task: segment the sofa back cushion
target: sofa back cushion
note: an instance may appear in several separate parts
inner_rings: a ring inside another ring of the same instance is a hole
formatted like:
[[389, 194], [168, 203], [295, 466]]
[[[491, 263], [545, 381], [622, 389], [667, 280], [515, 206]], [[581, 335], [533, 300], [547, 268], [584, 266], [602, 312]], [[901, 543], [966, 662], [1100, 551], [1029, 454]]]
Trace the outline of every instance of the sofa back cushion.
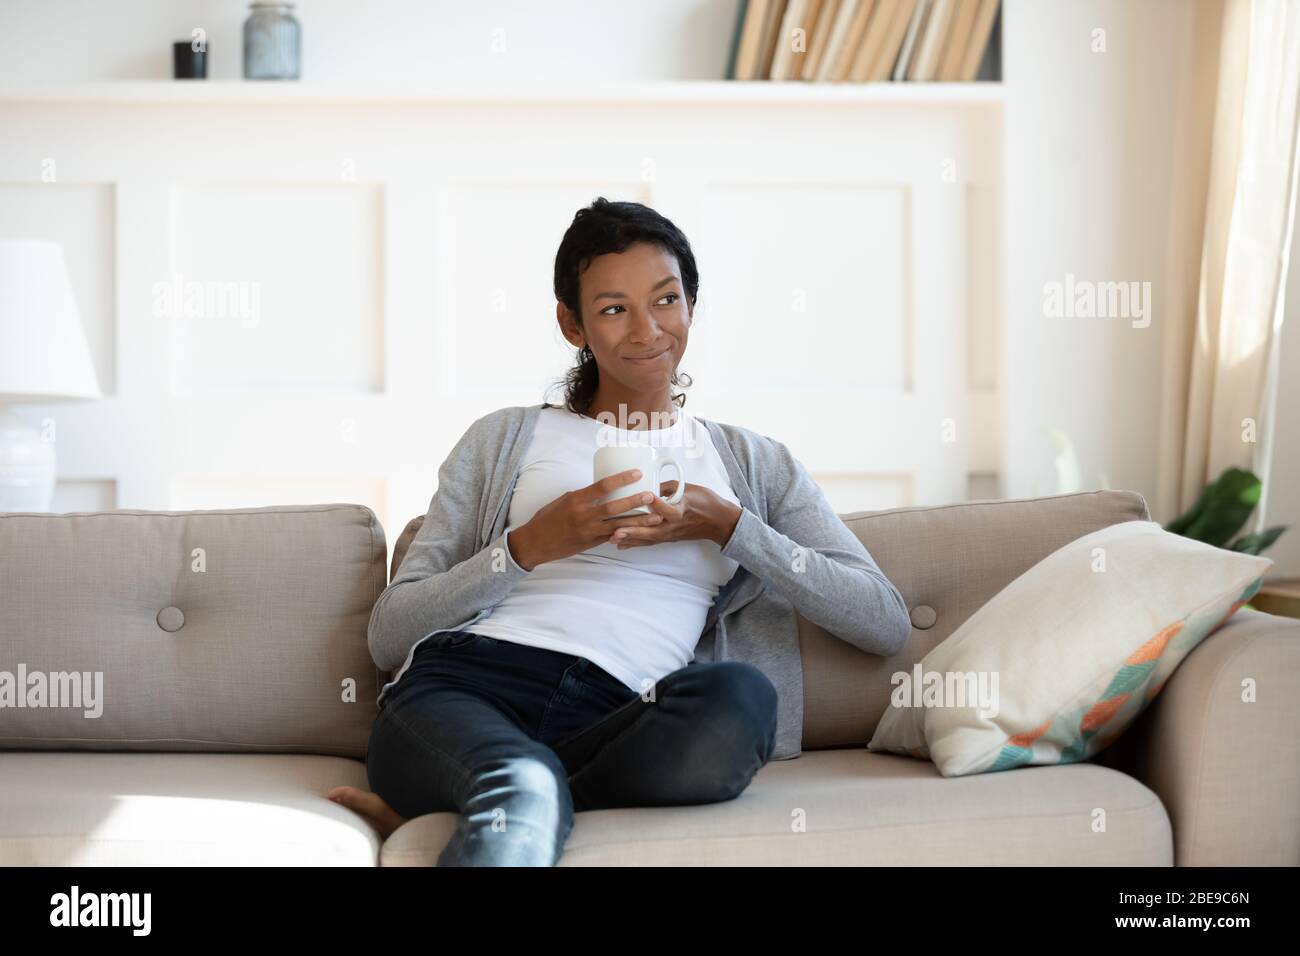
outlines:
[[897, 655], [887, 658], [864, 654], [799, 616], [804, 682], [804, 749], [866, 745], [888, 704], [893, 673], [911, 670], [915, 664], [1010, 582], [1060, 547], [1084, 535], [1119, 522], [1150, 519], [1146, 503], [1139, 493], [1124, 491], [1098, 491], [1019, 500], [983, 501], [932, 507], [921, 506], [841, 515], [904, 597], [914, 622], [911, 637]]
[[381, 677], [367, 651], [369, 611], [386, 584], [384, 532], [370, 509], [352, 503], [211, 511], [165, 512], [131, 510], [59, 514], [2, 513], [0, 523], [0, 749], [269, 752], [315, 753], [364, 758]]

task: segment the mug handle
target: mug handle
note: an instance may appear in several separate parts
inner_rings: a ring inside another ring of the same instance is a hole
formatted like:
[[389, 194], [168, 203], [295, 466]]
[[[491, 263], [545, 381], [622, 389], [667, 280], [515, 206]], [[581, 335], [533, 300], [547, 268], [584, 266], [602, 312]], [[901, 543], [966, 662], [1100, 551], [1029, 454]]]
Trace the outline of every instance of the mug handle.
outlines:
[[663, 468], [671, 466], [676, 469], [678, 477], [676, 490], [671, 496], [664, 499], [667, 504], [674, 505], [678, 504], [684, 496], [686, 482], [683, 469], [673, 456], [663, 456], [656, 463], [656, 481], [658, 485], [662, 483], [661, 473]]

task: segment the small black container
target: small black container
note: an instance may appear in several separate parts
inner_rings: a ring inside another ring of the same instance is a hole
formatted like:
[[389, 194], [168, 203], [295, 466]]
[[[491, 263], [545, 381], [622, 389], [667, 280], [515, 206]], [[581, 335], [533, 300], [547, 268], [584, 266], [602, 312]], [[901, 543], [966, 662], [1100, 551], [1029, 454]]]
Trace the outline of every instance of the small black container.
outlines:
[[207, 50], [195, 51], [192, 47], [192, 41], [177, 41], [173, 45], [174, 79], [206, 79], [207, 55]]

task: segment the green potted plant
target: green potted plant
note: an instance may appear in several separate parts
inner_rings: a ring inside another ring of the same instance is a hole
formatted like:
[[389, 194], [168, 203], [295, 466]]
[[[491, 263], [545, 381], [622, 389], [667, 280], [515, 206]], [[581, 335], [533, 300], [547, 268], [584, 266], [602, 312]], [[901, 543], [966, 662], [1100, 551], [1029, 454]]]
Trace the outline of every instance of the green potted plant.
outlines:
[[1244, 535], [1229, 543], [1245, 524], [1259, 501], [1262, 489], [1262, 481], [1250, 471], [1229, 466], [1201, 495], [1188, 511], [1165, 526], [1165, 530], [1222, 548], [1257, 555], [1272, 545], [1288, 527], [1273, 526], [1259, 532]]

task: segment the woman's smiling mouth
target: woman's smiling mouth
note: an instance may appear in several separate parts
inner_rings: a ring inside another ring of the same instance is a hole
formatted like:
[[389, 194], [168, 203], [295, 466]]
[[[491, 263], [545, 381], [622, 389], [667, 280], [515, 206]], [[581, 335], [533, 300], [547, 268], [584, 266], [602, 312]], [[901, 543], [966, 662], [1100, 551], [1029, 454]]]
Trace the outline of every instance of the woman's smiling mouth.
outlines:
[[663, 350], [643, 357], [633, 357], [629, 356], [626, 360], [633, 362], [648, 362], [653, 361], [662, 356], [668, 354], [672, 347], [665, 347]]

